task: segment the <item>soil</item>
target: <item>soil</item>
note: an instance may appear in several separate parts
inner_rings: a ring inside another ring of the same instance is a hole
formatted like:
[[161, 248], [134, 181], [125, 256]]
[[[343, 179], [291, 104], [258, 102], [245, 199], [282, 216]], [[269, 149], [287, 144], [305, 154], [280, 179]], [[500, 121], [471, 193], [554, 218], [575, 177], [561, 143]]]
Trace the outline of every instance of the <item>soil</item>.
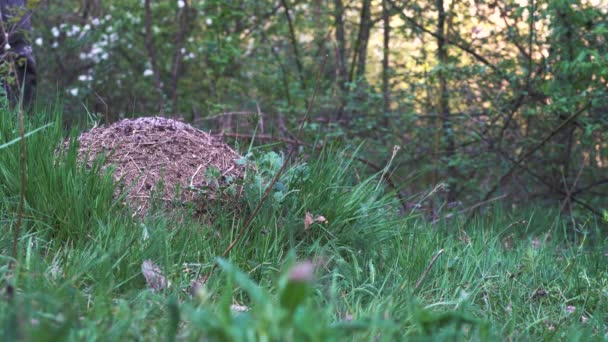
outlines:
[[[121, 182], [123, 191], [127, 191], [126, 202], [139, 214], [147, 213], [150, 207], [152, 198], [158, 198], [169, 207], [197, 200], [203, 192], [209, 199], [215, 198], [214, 193], [220, 187], [243, 176], [245, 169], [244, 164], [237, 161], [242, 157], [219, 139], [180, 121], [159, 117], [145, 117], [136, 119], [125, 119], [106, 127], [96, 127], [82, 134], [79, 138], [79, 157], [89, 165], [101, 153], [105, 153], [105, 166], [114, 166], [113, 176], [115, 180]], [[214, 177], [205, 178], [213, 170]]]

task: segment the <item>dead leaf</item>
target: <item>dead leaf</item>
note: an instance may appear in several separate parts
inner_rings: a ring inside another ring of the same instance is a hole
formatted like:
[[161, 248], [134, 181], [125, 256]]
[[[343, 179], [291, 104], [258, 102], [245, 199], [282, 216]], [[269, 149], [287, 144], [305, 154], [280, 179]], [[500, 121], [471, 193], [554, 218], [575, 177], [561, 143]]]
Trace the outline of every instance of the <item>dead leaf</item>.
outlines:
[[310, 229], [310, 227], [313, 223], [326, 224], [328, 223], [328, 221], [325, 217], [321, 215], [317, 215], [315, 218], [312, 213], [308, 212], [307, 211], [305, 216], [304, 223], [304, 229], [305, 231]]
[[144, 276], [148, 285], [152, 290], [153, 292], [157, 292], [171, 286], [171, 282], [166, 279], [161, 270], [153, 261], [149, 260], [145, 260], [142, 264], [141, 269]]
[[202, 290], [207, 280], [207, 276], [200, 276], [199, 278], [192, 280], [190, 288], [190, 295], [194, 297], [195, 296]]
[[542, 287], [538, 287], [540, 288], [537, 288], [530, 298], [530, 300], [536, 299], [540, 298], [545, 297], [548, 295], [547, 291], [545, 291]]
[[314, 223], [313, 215], [309, 212], [306, 212], [304, 222], [304, 231], [309, 230], [310, 226], [310, 225]]
[[461, 231], [460, 240], [467, 244], [470, 244], [470, 238], [464, 229], [461, 229]]

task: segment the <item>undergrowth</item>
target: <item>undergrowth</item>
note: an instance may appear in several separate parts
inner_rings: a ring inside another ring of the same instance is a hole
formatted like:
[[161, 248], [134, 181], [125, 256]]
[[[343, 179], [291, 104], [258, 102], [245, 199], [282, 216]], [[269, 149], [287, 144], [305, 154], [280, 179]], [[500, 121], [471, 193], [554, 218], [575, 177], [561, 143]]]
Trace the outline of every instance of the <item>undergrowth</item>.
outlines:
[[[403, 215], [396, 199], [386, 191], [379, 174], [361, 180], [355, 165], [338, 150], [329, 149], [289, 167], [253, 222], [252, 229], [224, 260], [217, 258], [237, 234], [248, 213], [260, 200], [268, 182], [281, 165], [283, 156], [256, 148], [249, 153], [257, 171], [246, 180], [245, 194], [239, 207], [212, 204], [207, 221], [154, 213], [139, 220], [116, 197], [110, 173], [102, 170], [100, 160], [91, 169], [78, 164], [74, 146], [63, 152], [57, 148], [65, 136], [57, 115], [49, 127], [27, 137], [27, 172], [26, 207], [16, 270], [8, 269], [19, 194], [18, 143], [0, 148], [0, 226], [4, 233], [0, 237], [2, 293], [0, 302], [1, 340], [160, 340], [344, 340], [444, 340], [535, 339], [600, 340], [608, 339], [608, 259], [602, 223], [590, 220], [575, 230], [552, 209], [534, 208], [514, 212], [495, 207], [464, 226], [465, 219], [456, 216], [432, 224], [413, 214]], [[140, 269], [144, 259], [155, 262], [172, 285], [156, 293], [148, 287]], [[17, 137], [15, 116], [3, 110], [0, 114], [0, 146]], [[33, 117], [28, 124], [28, 132], [46, 123]], [[326, 218], [305, 226], [306, 213]], [[308, 259], [314, 266], [314, 276], [302, 270]], [[441, 251], [435, 264], [430, 261]]]

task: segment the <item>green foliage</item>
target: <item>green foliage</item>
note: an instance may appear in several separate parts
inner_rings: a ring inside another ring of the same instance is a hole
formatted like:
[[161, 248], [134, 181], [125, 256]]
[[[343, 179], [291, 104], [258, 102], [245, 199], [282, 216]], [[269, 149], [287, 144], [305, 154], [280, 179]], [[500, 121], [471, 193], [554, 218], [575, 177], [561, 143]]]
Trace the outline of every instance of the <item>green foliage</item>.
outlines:
[[[69, 147], [63, 147], [63, 137], [60, 118], [53, 118], [52, 122], [35, 129], [26, 126], [26, 148], [27, 154], [26, 167], [27, 187], [25, 191], [26, 216], [30, 218], [34, 226], [61, 240], [86, 234], [88, 230], [88, 221], [104, 215], [113, 207], [117, 205], [113, 199], [114, 189], [109, 173], [102, 172], [102, 161], [98, 160], [87, 166], [77, 164], [77, 147], [73, 139], [69, 139]], [[18, 139], [17, 119], [15, 114], [4, 109], [0, 111], [0, 137], [3, 141], [0, 156], [0, 194], [6, 200], [1, 203], [4, 212], [16, 212], [20, 188], [19, 165], [19, 144], [14, 144]]]

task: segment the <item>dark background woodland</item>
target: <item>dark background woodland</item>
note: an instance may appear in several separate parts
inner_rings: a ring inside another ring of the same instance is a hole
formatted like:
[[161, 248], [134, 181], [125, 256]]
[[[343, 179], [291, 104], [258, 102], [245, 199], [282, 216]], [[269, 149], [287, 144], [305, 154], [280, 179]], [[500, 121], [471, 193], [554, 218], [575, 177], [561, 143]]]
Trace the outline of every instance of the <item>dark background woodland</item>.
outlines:
[[[390, 164], [390, 185], [397, 190], [407, 208], [417, 207], [422, 194], [424, 210], [432, 216], [444, 210], [478, 209], [485, 203], [500, 201], [512, 206], [526, 206], [532, 203], [557, 206], [568, 214], [601, 214], [608, 196], [608, 21], [608, 3], [604, 0], [466, 0], [404, 1], [393, 0], [235, 1], [212, 0], [47, 0], [27, 3], [33, 13], [31, 38], [38, 63], [38, 105], [62, 101], [66, 120], [73, 123], [93, 118], [103, 123], [126, 117], [161, 115], [179, 118], [245, 142], [255, 135], [259, 142], [284, 142], [288, 145], [311, 143], [359, 148], [357, 157], [370, 172], [379, 172], [390, 162], [395, 146], [401, 147]], [[309, 106], [310, 118], [301, 136], [294, 135]]]

